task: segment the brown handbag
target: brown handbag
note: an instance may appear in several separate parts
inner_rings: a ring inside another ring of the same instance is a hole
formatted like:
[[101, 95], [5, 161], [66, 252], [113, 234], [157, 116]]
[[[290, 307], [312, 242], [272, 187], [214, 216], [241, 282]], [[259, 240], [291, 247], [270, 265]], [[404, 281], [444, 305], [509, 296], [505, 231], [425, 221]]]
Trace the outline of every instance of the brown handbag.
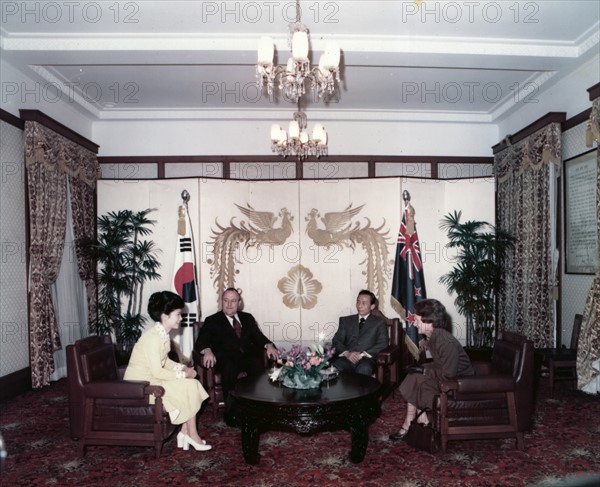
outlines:
[[429, 409], [424, 409], [414, 418], [409, 427], [406, 438], [406, 442], [412, 447], [431, 453], [436, 453], [439, 449], [439, 439], [437, 431], [430, 424], [426, 425], [417, 422], [419, 417]]

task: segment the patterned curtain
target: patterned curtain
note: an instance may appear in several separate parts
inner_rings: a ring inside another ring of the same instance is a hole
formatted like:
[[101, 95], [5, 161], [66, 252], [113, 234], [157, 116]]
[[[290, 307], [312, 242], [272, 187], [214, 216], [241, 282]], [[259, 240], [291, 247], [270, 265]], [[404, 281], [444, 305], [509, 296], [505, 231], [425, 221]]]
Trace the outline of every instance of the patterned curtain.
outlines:
[[[85, 283], [88, 307], [88, 326], [90, 332], [95, 332], [92, 328], [97, 316], [97, 299], [95, 274], [96, 266], [95, 259], [84, 252], [81, 246], [82, 242], [95, 236], [96, 221], [95, 206], [95, 198], [96, 188], [94, 179], [91, 184], [86, 181], [70, 175], [69, 180], [71, 195], [72, 220], [78, 271], [80, 277]], [[88, 152], [88, 167], [97, 167], [97, 160], [95, 154]]]
[[505, 269], [505, 286], [499, 295], [498, 303], [499, 329], [508, 329], [522, 333], [531, 339], [536, 347], [550, 347], [553, 343], [554, 327], [553, 290], [555, 279], [552, 269], [551, 205], [550, 196], [550, 161], [560, 167], [561, 141], [561, 128], [559, 123], [553, 123], [495, 155], [494, 169], [497, 183], [497, 225], [516, 237], [515, 251], [507, 258]]
[[[578, 388], [581, 389], [597, 377], [598, 373], [598, 362], [600, 358], [600, 269], [598, 269], [592, 284], [585, 303], [578, 347], [577, 365], [578, 383]], [[588, 146], [592, 146], [592, 139], [600, 146], [600, 98], [596, 98], [593, 103], [592, 112], [588, 126]], [[600, 242], [600, 148], [597, 148], [597, 184], [596, 201], [598, 241]]]
[[[32, 372], [32, 386], [36, 388], [48, 385], [50, 376], [54, 371], [54, 362], [53, 353], [61, 347], [57, 323], [50, 293], [50, 286], [57, 278], [63, 252], [66, 227], [67, 176], [89, 182], [96, 180], [97, 162], [94, 156], [91, 160], [87, 150], [38, 123], [27, 121], [25, 125], [25, 160], [27, 171], [29, 198], [30, 224], [30, 306], [29, 316], [30, 336], [30, 360]], [[92, 204], [88, 211], [95, 211]], [[96, 166], [86, 166], [91, 163]], [[79, 226], [74, 221], [74, 227]]]

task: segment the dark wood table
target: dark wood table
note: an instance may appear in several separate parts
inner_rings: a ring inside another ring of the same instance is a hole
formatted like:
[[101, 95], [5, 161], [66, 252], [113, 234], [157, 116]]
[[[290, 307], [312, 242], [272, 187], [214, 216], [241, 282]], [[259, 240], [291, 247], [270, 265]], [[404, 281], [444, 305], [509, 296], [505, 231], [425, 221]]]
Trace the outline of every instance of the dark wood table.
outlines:
[[231, 395], [231, 405], [230, 414], [241, 428], [243, 456], [247, 464], [258, 464], [260, 456], [258, 452], [260, 432], [268, 430], [294, 431], [300, 434], [308, 434], [319, 431], [348, 430], [351, 434], [351, 449], [349, 453], [350, 462], [358, 463], [363, 460], [368, 444], [368, 427], [380, 414], [379, 395], [381, 386], [379, 382], [371, 377], [355, 374], [343, 374], [332, 380], [322, 382], [320, 388], [303, 390], [287, 388], [279, 382], [272, 382], [266, 374], [240, 379]]

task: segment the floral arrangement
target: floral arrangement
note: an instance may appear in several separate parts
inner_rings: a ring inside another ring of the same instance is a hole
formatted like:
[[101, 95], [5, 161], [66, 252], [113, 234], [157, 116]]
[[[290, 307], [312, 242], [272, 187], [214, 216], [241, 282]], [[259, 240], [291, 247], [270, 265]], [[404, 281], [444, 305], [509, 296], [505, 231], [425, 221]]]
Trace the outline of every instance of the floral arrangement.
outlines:
[[294, 345], [288, 350], [282, 349], [278, 351], [278, 356], [277, 363], [280, 367], [276, 368], [269, 377], [273, 381], [278, 380], [282, 381], [285, 386], [302, 389], [318, 387], [323, 378], [321, 371], [329, 366], [331, 360], [336, 350], [332, 348], [325, 348], [319, 344], [314, 344], [307, 347], [302, 347], [299, 345]]

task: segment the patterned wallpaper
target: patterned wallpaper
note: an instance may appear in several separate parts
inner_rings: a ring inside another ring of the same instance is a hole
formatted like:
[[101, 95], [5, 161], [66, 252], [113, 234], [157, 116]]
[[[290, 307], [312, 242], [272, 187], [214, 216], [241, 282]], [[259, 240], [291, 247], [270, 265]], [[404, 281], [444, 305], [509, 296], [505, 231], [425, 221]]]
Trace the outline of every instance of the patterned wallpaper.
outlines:
[[23, 147], [24, 139], [22, 131], [0, 120], [0, 164], [1, 168], [0, 189], [0, 243], [1, 247], [0, 270], [0, 377], [25, 368], [29, 365], [26, 276], [26, 250], [24, 216], [25, 212]]
[[[571, 338], [574, 315], [578, 313], [583, 313], [584, 304], [594, 276], [590, 275], [564, 274], [564, 260], [561, 264], [562, 286], [562, 312], [561, 316], [562, 322], [562, 343], [569, 346]], [[563, 133], [562, 145], [563, 151], [562, 157], [563, 161], [577, 156], [590, 150], [585, 144], [585, 133], [587, 122], [584, 122]], [[564, 250], [564, 231], [562, 237], [562, 247]]]

